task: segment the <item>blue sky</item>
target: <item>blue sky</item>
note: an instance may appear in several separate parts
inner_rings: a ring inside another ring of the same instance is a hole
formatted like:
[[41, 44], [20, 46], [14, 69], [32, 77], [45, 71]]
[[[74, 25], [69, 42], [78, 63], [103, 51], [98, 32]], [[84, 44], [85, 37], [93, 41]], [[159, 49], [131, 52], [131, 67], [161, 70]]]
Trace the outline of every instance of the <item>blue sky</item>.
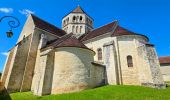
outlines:
[[9, 28], [7, 24], [8, 19], [4, 20], [0, 24], [0, 72], [2, 72], [6, 57], [6, 52], [15, 45], [23, 26], [27, 18], [27, 13], [33, 13], [43, 19], [59, 27], [61, 27], [61, 23], [62, 17], [69, 13], [71, 11], [79, 5], [94, 19], [94, 27], [96, 28], [100, 26], [104, 25], [115, 20], [118, 20], [121, 26], [137, 33], [143, 34], [149, 37], [150, 39], [150, 43], [156, 44], [155, 45], [156, 49], [158, 53], [158, 56], [165, 56], [170, 55], [170, 0], [1, 0], [0, 3], [0, 18], [3, 16], [7, 15], [11, 15], [16, 17], [20, 20], [21, 24], [19, 28], [13, 30], [15, 35], [11, 38], [7, 38], [5, 32], [9, 30]]

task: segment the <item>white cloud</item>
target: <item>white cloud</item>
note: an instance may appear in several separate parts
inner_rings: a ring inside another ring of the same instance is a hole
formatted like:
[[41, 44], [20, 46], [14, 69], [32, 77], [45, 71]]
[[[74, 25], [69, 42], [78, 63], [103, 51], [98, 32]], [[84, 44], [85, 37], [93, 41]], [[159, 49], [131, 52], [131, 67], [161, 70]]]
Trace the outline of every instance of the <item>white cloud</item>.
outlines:
[[24, 10], [19, 10], [20, 13], [27, 16], [30, 14], [34, 14], [34, 12], [30, 10], [26, 9], [22, 9]]
[[1, 52], [1, 55], [7, 56], [8, 54], [8, 52]]
[[0, 12], [7, 13], [12, 13], [13, 11], [13, 9], [11, 8], [0, 8]]

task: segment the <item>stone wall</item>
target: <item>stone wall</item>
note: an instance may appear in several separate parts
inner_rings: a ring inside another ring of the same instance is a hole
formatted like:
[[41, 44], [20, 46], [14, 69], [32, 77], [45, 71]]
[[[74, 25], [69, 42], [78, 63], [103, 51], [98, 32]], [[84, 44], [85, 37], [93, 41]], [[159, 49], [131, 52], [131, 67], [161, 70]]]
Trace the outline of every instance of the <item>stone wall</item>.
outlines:
[[[110, 34], [112, 33], [108, 33], [97, 37], [83, 42], [86, 46], [94, 51], [95, 51], [96, 55], [94, 56], [94, 60], [96, 61], [103, 62], [101, 63], [106, 64], [106, 52], [109, 53], [109, 58], [108, 63], [109, 61], [109, 66], [106, 66], [107, 76], [107, 80], [108, 84], [119, 84], [118, 72], [117, 71], [118, 69], [117, 68], [118, 66], [115, 61], [117, 61], [117, 56], [116, 58], [117, 53], [116, 50], [117, 52], [117, 47], [112, 45], [113, 44], [107, 45], [110, 47], [108, 47], [109, 49], [108, 50], [109, 52], [106, 51], [106, 46], [104, 47], [105, 44], [112, 43], [114, 42], [116, 38], [115, 37], [111, 37]], [[98, 60], [97, 50], [99, 49], [100, 47], [102, 50], [102, 60]]]
[[62, 48], [57, 48], [55, 53], [55, 57], [54, 72], [52, 86], [52, 94], [65, 93], [69, 92], [73, 92], [82, 90], [87, 89], [92, 87], [91, 80], [92, 82], [90, 75], [92, 69], [92, 65], [91, 63], [93, 60], [94, 51], [93, 53], [91, 50], [84, 49], [82, 48], [70, 47], [64, 47]]
[[148, 59], [150, 65], [151, 73], [153, 81], [153, 87], [160, 88], [165, 88], [165, 86], [162, 75], [160, 70], [160, 66], [159, 62], [158, 57], [153, 46], [146, 46], [146, 48]]
[[92, 62], [93, 66], [91, 72], [91, 76], [90, 76], [92, 79], [92, 83], [90, 84], [93, 84], [92, 87], [97, 87], [102, 86], [107, 84], [107, 80], [106, 82], [107, 77], [105, 76], [107, 76], [106, 73], [106, 67], [104, 65], [100, 65], [93, 63]]
[[164, 84], [160, 69], [160, 67], [157, 55], [153, 46], [149, 45], [146, 45], [144, 44], [138, 47], [138, 52], [139, 62], [138, 62], [141, 66], [139, 68], [139, 78], [141, 85], [150, 86], [150, 87], [159, 88], [164, 88]]
[[25, 67], [23, 79], [21, 89], [21, 91], [29, 91], [31, 90], [31, 86], [34, 72], [35, 63], [37, 55], [37, 53], [39, 42], [39, 34], [35, 32], [31, 35], [33, 35], [31, 41], [30, 47], [29, 49], [29, 53], [27, 59], [27, 61]]
[[168, 64], [160, 64], [161, 68], [160, 66], [161, 72], [163, 76], [164, 81], [170, 82], [170, 64], [166, 63]]
[[1, 81], [4, 85], [6, 80], [6, 79], [9, 72], [9, 67], [10, 69], [11, 61], [14, 53], [14, 49], [16, 48], [12, 48], [9, 52], [7, 57], [5, 66], [1, 77]]
[[26, 37], [33, 33], [34, 31], [35, 26], [31, 15], [29, 15], [24, 26], [20, 35], [18, 39], [17, 43], [21, 41], [22, 41], [24, 36]]
[[43, 87], [42, 91], [42, 95], [44, 95], [51, 94], [52, 86], [53, 77], [54, 67], [54, 58], [55, 54], [56, 53], [52, 52], [48, 54], [47, 57], [47, 63], [46, 61], [47, 64], [45, 69], [44, 78]]
[[150, 66], [148, 61], [147, 56], [145, 44], [141, 45], [140, 44], [137, 48], [138, 54], [138, 64], [141, 66], [137, 69], [139, 70], [138, 76], [139, 74], [139, 79], [141, 84], [146, 83], [153, 83], [152, 79]]
[[[37, 95], [41, 96], [43, 92], [43, 86], [44, 82], [45, 70], [47, 65], [47, 61], [48, 57], [47, 56], [49, 55], [42, 55], [40, 58], [40, 62], [38, 66], [36, 67], [38, 67], [34, 76], [34, 82], [35, 80], [34, 85], [33, 92], [36, 96]], [[45, 90], [44, 92], [46, 92]]]
[[30, 42], [31, 42], [32, 35], [28, 35], [30, 36], [26, 37], [24, 41], [19, 42], [17, 46], [17, 50], [13, 60], [13, 65], [12, 63], [10, 67], [11, 67], [10, 73], [8, 73], [9, 78], [8, 79], [5, 83], [5, 85], [7, 89], [9, 92], [13, 92], [20, 91], [21, 86], [23, 78], [25, 67], [27, 60], [29, 50], [30, 46]]
[[[35, 91], [33, 92], [37, 93], [37, 87], [38, 89], [37, 84], [37, 80], [39, 79], [39, 75], [41, 67], [41, 60], [40, 62], [41, 58], [41, 53], [40, 49], [44, 47], [43, 45], [44, 45], [48, 42], [46, 41], [50, 41], [56, 39], [57, 39], [57, 37], [52, 35], [49, 33], [39, 29], [36, 29], [34, 34], [36, 34], [35, 39], [36, 39], [33, 44], [34, 49], [33, 47], [33, 49], [37, 50], [36, 52], [36, 56], [34, 68], [32, 82], [31, 87], [31, 91]], [[42, 36], [42, 33], [44, 37], [40, 37]], [[46, 39], [41, 39], [44, 38]], [[36, 47], [37, 49], [35, 49]], [[38, 45], [38, 48], [37, 47]]]
[[57, 48], [54, 50], [50, 49], [43, 51], [39, 52], [40, 56], [39, 57], [39, 62], [36, 66], [34, 77], [34, 80], [32, 86], [32, 91], [33, 91], [35, 95], [39, 95], [39, 96], [43, 95], [52, 94], [58, 94], [62, 93], [73, 92], [82, 90], [99, 86], [104, 85], [105, 85], [105, 67], [100, 65], [93, 64], [92, 65], [94, 52], [90, 50], [82, 48], [72, 47], [59, 47], [61, 48]]
[[[137, 51], [135, 45], [135, 36], [131, 36], [125, 35], [127, 36], [121, 36], [117, 38], [118, 54], [119, 59], [120, 63], [120, 72], [121, 70], [120, 74], [122, 75], [120, 75], [122, 79], [122, 84], [127, 85], [140, 85], [140, 83], [138, 77], [138, 67], [140, 66], [137, 62], [138, 59], [136, 53], [137, 55]], [[132, 61], [133, 65], [132, 67], [128, 67], [127, 57], [129, 56], [132, 56]]]

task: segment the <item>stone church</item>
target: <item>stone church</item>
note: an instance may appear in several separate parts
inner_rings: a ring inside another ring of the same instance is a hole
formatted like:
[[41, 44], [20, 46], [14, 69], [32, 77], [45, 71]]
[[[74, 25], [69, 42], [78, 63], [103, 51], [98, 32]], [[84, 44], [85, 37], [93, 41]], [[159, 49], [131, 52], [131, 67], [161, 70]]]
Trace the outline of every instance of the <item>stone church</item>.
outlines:
[[62, 29], [59, 28], [43, 20], [32, 14], [30, 14], [25, 24], [17, 42], [15, 46], [10, 49], [4, 68], [3, 73], [1, 80], [9, 92], [13, 92], [32, 91], [36, 95], [58, 94], [63, 93], [79, 91], [100, 86], [109, 84], [112, 85], [141, 85], [153, 87], [158, 88], [164, 88], [164, 84], [162, 76], [160, 70], [160, 66], [156, 52], [153, 44], [150, 44], [147, 36], [135, 33], [124, 28], [119, 25], [118, 21], [114, 21], [105, 25], [95, 29], [93, 28], [94, 20], [79, 6], [76, 8], [63, 18], [62, 23]]

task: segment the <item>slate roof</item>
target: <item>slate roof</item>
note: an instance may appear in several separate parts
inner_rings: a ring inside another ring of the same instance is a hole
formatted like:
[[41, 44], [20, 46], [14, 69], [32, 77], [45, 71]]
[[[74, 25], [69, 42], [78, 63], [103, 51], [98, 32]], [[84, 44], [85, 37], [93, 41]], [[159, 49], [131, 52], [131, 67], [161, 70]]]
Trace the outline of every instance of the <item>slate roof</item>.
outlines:
[[146, 37], [148, 39], [146, 36], [132, 32], [120, 26], [119, 26], [117, 21], [113, 21], [115, 22], [112, 22], [108, 24], [96, 29], [91, 31], [91, 32], [84, 34], [82, 37], [78, 38], [82, 41], [85, 41], [96, 37], [107, 33], [111, 32], [111, 36], [115, 36], [128, 35], [140, 35]]
[[164, 57], [159, 57], [159, 60], [160, 64], [166, 64], [170, 63], [170, 56], [166, 56]]
[[75, 37], [74, 37], [72, 33], [70, 34], [68, 34], [53, 42], [47, 45], [45, 48], [48, 47], [52, 47], [56, 48], [61, 47], [77, 47], [84, 48], [88, 49], [84, 44]]
[[66, 34], [66, 32], [59, 28], [43, 20], [32, 14], [31, 14], [33, 21], [35, 25], [35, 27], [39, 28], [46, 31], [51, 33], [55, 35], [60, 37]]

